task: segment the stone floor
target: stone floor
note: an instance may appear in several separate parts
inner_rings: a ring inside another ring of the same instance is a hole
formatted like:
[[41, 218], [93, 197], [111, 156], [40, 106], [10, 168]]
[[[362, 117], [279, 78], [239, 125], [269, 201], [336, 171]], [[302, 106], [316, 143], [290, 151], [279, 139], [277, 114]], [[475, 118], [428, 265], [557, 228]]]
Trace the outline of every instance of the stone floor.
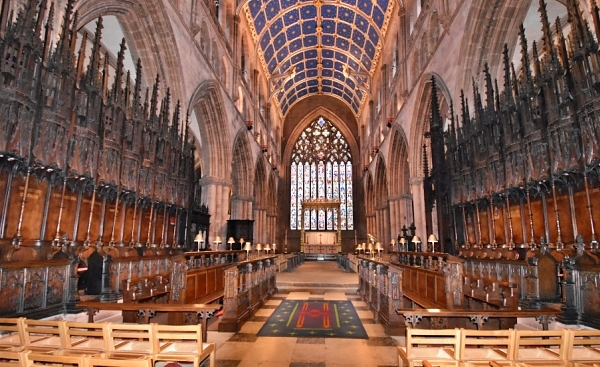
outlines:
[[[307, 262], [291, 273], [277, 273], [277, 283], [279, 292], [256, 313], [254, 320], [246, 322], [238, 333], [222, 333], [208, 330], [208, 340], [217, 343], [217, 367], [378, 367], [398, 365], [396, 347], [404, 344], [404, 337], [389, 337], [382, 326], [374, 322], [373, 315], [366, 305], [356, 293], [358, 278], [356, 273], [346, 273], [337, 267], [336, 262]], [[256, 334], [283, 299], [300, 299], [351, 300], [367, 332], [369, 339], [318, 338], [272, 337], [257, 337]]]

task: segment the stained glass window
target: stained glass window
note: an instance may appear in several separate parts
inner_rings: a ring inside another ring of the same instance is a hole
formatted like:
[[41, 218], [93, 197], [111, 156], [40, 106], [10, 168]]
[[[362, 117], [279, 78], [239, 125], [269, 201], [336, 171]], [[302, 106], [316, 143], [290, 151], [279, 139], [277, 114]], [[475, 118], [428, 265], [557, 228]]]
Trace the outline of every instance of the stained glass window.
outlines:
[[[298, 230], [303, 227], [307, 230], [337, 230], [338, 220], [342, 230], [353, 230], [353, 207], [352, 164], [350, 148], [340, 131], [329, 121], [321, 117], [309, 125], [301, 134], [294, 147], [291, 167], [290, 226], [292, 230]], [[333, 210], [302, 210], [302, 199], [315, 198], [340, 199], [341, 203], [339, 214], [337, 209]]]

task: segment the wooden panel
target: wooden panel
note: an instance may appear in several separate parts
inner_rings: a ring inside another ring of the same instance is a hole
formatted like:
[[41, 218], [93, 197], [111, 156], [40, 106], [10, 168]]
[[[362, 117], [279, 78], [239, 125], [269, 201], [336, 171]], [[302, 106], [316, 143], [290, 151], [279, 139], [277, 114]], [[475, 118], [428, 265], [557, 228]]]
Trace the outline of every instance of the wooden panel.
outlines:
[[573, 243], [575, 239], [574, 237], [572, 224], [571, 217], [572, 219], [571, 213], [568, 195], [561, 195], [557, 197], [557, 202], [559, 210], [559, 214], [561, 229], [561, 235], [563, 243], [567, 244], [569, 243]]
[[[48, 189], [48, 182], [44, 180], [40, 181], [34, 177], [30, 177], [23, 217], [22, 233], [21, 234], [23, 239], [39, 239], [40, 230], [41, 228], [45, 203], [46, 193]], [[24, 191], [24, 187], [19, 189], [19, 197], [22, 199]]]
[[504, 206], [500, 205], [493, 205], [493, 212], [495, 224], [495, 237], [498, 244], [502, 244], [506, 243], [504, 228], [505, 218], [504, 210]]
[[446, 298], [445, 285], [445, 281], [444, 276], [440, 274], [440, 275], [436, 276], [436, 290], [437, 294], [436, 297], [436, 301], [446, 307]]
[[195, 298], [198, 298], [208, 294], [207, 289], [207, 273], [205, 272], [200, 272], [202, 273], [197, 273], [196, 278], [196, 289]]
[[[103, 241], [107, 242], [111, 240], [111, 236], [112, 230], [116, 223], [118, 223], [118, 217], [115, 224], [115, 202], [113, 201], [112, 203], [107, 200], [104, 219], [104, 229], [102, 235]], [[118, 233], [115, 230], [115, 237]]]
[[427, 274], [426, 272], [426, 283], [427, 297], [437, 302], [435, 288], [436, 281], [435, 276], [434, 274]]
[[[135, 231], [138, 228], [134, 225], [133, 221], [134, 209], [134, 205], [127, 205], [125, 209], [125, 216], [123, 226], [123, 242], [127, 243], [132, 241], [136, 238]], [[134, 230], [132, 237], [132, 229]], [[123, 210], [123, 207], [120, 209]], [[137, 217], [136, 220], [137, 222]]]
[[9, 199], [6, 225], [5, 238], [11, 238], [16, 235], [22, 197], [22, 193], [24, 188], [24, 178], [20, 175], [16, 175], [13, 180], [11, 187], [11, 195]]
[[517, 204], [511, 204], [510, 208], [510, 212], [512, 219], [511, 221], [513, 230], [513, 240], [515, 244], [520, 244], [524, 243], [523, 236], [522, 227], [523, 229], [521, 216], [522, 216], [520, 204], [516, 203]]
[[196, 288], [196, 276], [193, 274], [189, 274], [186, 276], [186, 280], [185, 299], [188, 300], [192, 300], [196, 298], [195, 296]]
[[[3, 208], [5, 201], [6, 192], [7, 184], [9, 176], [8, 171], [4, 169], [0, 170], [0, 208]], [[0, 211], [0, 215], [1, 217], [1, 213]]]
[[206, 289], [207, 293], [207, 294], [216, 291], [216, 271], [213, 267], [207, 271]]
[[489, 244], [490, 242], [488, 218], [488, 213], [487, 209], [480, 209], [480, 215], [481, 237], [481, 242], [485, 244]]
[[585, 191], [581, 192], [575, 193], [574, 198], [575, 211], [576, 215], [578, 232], [584, 236], [584, 241], [589, 241], [591, 238], [591, 226], [589, 212], [587, 206], [588, 206]]
[[544, 217], [543, 206], [542, 201], [540, 197], [539, 197], [534, 200], [531, 200], [531, 206], [532, 216], [534, 231], [534, 237], [536, 242], [539, 242], [540, 237], [545, 237]]

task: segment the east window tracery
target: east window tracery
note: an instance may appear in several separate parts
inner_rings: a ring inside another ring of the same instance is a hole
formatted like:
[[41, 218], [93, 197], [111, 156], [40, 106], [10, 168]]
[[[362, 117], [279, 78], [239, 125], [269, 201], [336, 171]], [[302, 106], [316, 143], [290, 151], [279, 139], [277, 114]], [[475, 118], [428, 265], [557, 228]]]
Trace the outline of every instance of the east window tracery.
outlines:
[[[349, 146], [342, 134], [331, 122], [320, 116], [308, 126], [301, 134], [293, 149], [292, 156], [291, 170], [290, 229], [295, 230], [303, 229], [308, 230], [337, 230], [338, 222], [342, 230], [350, 230], [354, 228], [353, 217], [352, 159]], [[339, 199], [341, 203], [339, 214], [337, 209], [317, 210], [302, 210], [302, 200], [318, 198], [329, 199]]]

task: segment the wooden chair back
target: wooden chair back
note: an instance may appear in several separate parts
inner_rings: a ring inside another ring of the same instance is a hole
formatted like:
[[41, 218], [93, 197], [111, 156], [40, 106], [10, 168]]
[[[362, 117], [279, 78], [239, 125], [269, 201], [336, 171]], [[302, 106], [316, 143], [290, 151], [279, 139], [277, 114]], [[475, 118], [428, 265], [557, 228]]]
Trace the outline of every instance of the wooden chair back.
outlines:
[[116, 359], [108, 358], [97, 356], [84, 357], [85, 367], [152, 367], [152, 359], [148, 357], [132, 359]]
[[0, 350], [0, 367], [20, 367], [21, 365], [21, 352], [16, 351], [4, 350]]
[[[512, 360], [514, 353], [515, 332], [511, 329], [507, 330], [481, 330], [461, 329], [461, 333], [460, 360], [476, 360], [485, 357], [484, 359], [491, 360], [495, 359], [502, 360]], [[492, 358], [497, 355], [500, 358]]]
[[441, 349], [449, 350], [456, 359], [460, 354], [460, 329], [420, 329], [410, 328], [406, 330], [406, 337], [405, 341], [406, 345], [406, 355], [411, 356], [412, 349], [422, 347], [428, 347], [435, 346]]
[[568, 335], [566, 359], [570, 361], [587, 361], [600, 363], [600, 330], [568, 330]]
[[72, 366], [85, 367], [85, 361], [84, 356], [66, 355], [59, 355], [43, 353], [38, 353], [31, 351], [26, 351], [21, 353], [21, 367], [48, 367], [48, 365], [57, 366], [57, 365], [66, 366], [64, 365]]
[[527, 362], [529, 356], [539, 353], [534, 358], [536, 361], [553, 360], [559, 359], [564, 361], [567, 355], [567, 330], [516, 330], [515, 335], [515, 347], [513, 359], [520, 362]]
[[154, 333], [153, 328], [153, 324], [119, 324], [109, 323], [104, 330], [104, 338], [107, 344], [107, 352], [114, 352], [139, 353], [143, 352], [147, 354], [155, 353], [152, 342]]
[[176, 353], [179, 352], [186, 352], [194, 350], [199, 353], [203, 350], [202, 332], [202, 328], [200, 324], [192, 325], [166, 325], [154, 324], [153, 350], [159, 353], [168, 348], [168, 350]]
[[21, 335], [23, 339], [23, 346], [30, 349], [34, 348], [45, 349], [60, 349], [62, 346], [61, 341], [62, 343], [61, 335], [64, 331], [64, 320], [41, 320], [25, 319], [21, 326]]
[[24, 341], [20, 331], [21, 331], [23, 327], [22, 325], [25, 318], [22, 317], [18, 318], [0, 318], [0, 348], [2, 349], [18, 347], [24, 344]]
[[108, 345], [107, 345], [104, 337], [106, 328], [108, 327], [108, 323], [90, 323], [66, 321], [64, 324], [61, 343], [63, 348], [68, 349], [73, 349], [95, 351], [103, 351], [108, 350]]

